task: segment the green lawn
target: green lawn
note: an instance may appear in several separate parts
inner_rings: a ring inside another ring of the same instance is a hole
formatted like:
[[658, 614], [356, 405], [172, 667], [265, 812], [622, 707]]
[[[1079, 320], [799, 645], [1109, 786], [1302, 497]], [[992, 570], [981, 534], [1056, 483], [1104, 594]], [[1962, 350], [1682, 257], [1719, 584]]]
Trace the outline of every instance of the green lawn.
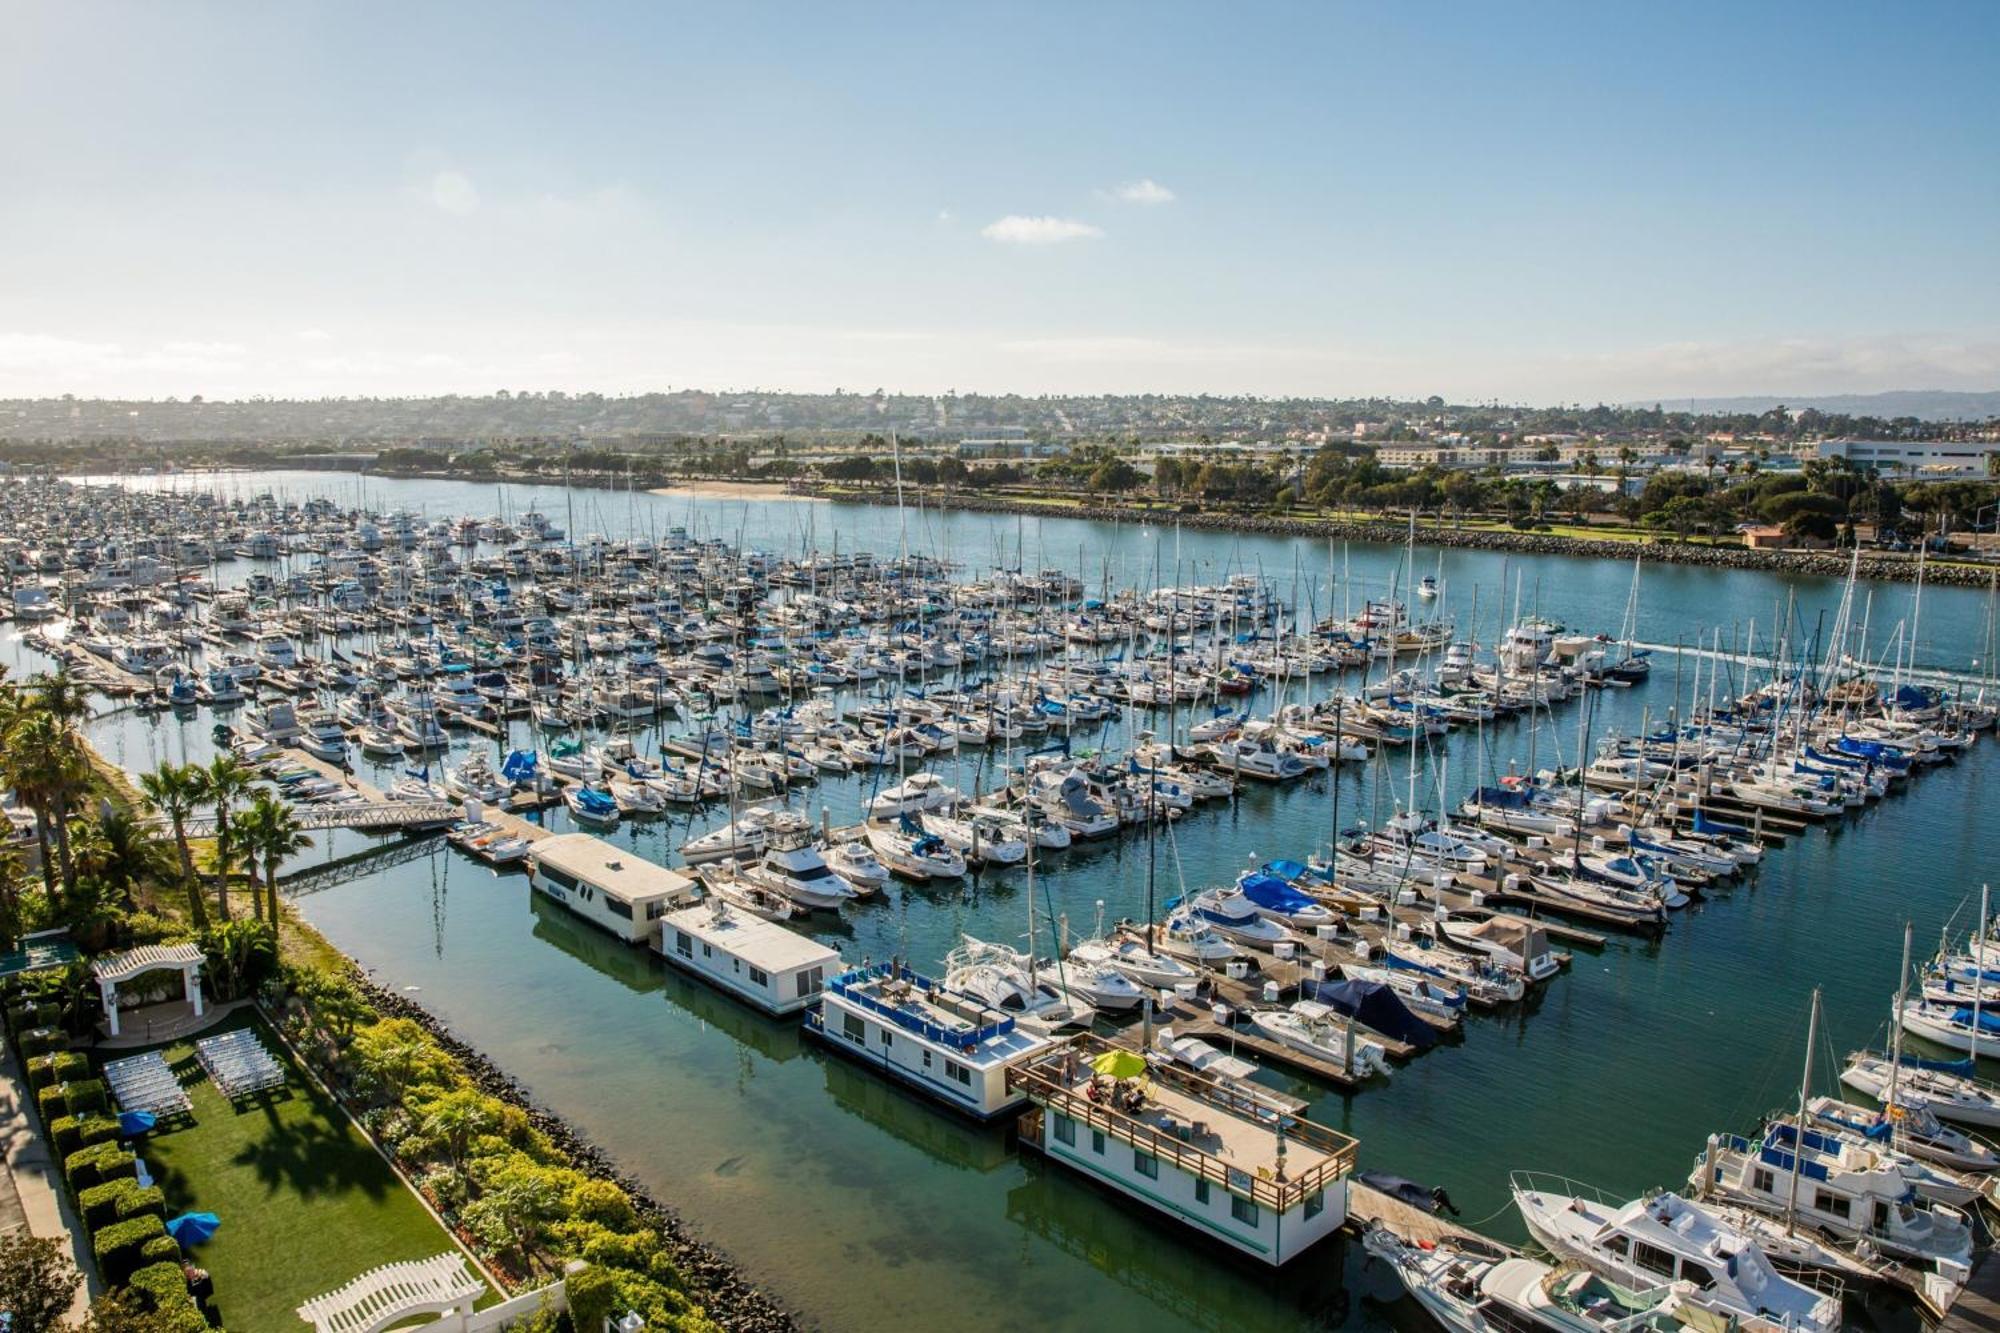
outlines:
[[[214, 1306], [230, 1329], [273, 1331], [307, 1328], [294, 1313], [301, 1301], [335, 1289], [371, 1266], [428, 1257], [454, 1249], [453, 1242], [333, 1103], [316, 1090], [294, 1065], [287, 1088], [232, 1106], [201, 1070], [190, 1041], [164, 1047], [168, 1061], [188, 1086], [193, 1104], [192, 1124], [148, 1137], [139, 1150], [167, 1196], [168, 1217], [187, 1211], [214, 1211], [222, 1221], [216, 1237], [195, 1251], [195, 1258], [214, 1278]], [[274, 1055], [287, 1056], [263, 1022], [245, 1009], [212, 1032], [253, 1024]]]

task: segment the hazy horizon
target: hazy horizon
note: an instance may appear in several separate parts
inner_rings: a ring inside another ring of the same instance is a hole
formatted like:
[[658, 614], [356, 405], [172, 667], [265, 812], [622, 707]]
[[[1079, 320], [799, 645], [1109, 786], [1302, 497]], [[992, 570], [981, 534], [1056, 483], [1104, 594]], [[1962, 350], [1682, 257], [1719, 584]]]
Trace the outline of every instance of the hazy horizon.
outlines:
[[1555, 404], [1995, 390], [2000, 380], [2000, 119], [1977, 110], [2000, 10], [1976, 4], [1621, 7], [1573, 3], [1437, 10], [1355, 5], [872, 7], [445, 4], [4, 3], [18, 58], [0, 101], [14, 132], [0, 141], [0, 397], [303, 398], [545, 390], [631, 394], [719, 386], [787, 392], [1168, 393]]

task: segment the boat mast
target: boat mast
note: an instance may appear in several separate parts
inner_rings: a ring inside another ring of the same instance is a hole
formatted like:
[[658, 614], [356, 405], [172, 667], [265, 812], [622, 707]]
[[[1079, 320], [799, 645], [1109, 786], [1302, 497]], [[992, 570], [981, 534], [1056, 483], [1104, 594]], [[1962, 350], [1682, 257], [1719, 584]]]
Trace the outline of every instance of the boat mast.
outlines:
[[1786, 1210], [1786, 1226], [1788, 1235], [1793, 1233], [1796, 1220], [1796, 1208], [1799, 1180], [1803, 1172], [1803, 1153], [1807, 1103], [1809, 1099], [1821, 998], [1821, 990], [1816, 986], [1812, 992], [1803, 1076], [1801, 1081], [1798, 1111], [1794, 1126], [1793, 1157]]
[[1982, 1020], [1982, 1003], [1984, 984], [1984, 953], [1989, 907], [1989, 890], [1987, 884], [1982, 884], [1980, 919], [1976, 928], [1974, 951], [1972, 1026], [1969, 1049], [1976, 1071]]
[[1913, 931], [1912, 921], [1906, 919], [1897, 998], [1891, 1026], [1891, 1069], [1887, 1096], [1884, 1103], [1893, 1120], [1895, 1112], [1900, 1072], [1900, 1060], [1902, 1052], [1902, 1017], [1907, 995], [1910, 957]]

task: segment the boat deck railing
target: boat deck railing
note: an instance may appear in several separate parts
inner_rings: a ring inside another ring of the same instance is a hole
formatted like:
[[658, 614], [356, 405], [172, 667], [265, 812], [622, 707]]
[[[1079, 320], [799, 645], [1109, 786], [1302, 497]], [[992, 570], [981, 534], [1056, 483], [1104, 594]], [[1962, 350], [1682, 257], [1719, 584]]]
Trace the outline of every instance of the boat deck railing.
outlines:
[[1104, 1052], [1122, 1049], [1092, 1034], [1084, 1034], [1052, 1050], [1007, 1069], [1007, 1086], [1025, 1093], [1036, 1105], [1074, 1120], [1281, 1213], [1349, 1174], [1355, 1166], [1359, 1143], [1349, 1137], [1297, 1117], [1275, 1103], [1255, 1094], [1172, 1066], [1153, 1065], [1147, 1077], [1221, 1113], [1257, 1123], [1314, 1152], [1319, 1159], [1296, 1174], [1284, 1174], [1282, 1157], [1275, 1165], [1246, 1170], [1187, 1141], [1085, 1095], [1091, 1061]]

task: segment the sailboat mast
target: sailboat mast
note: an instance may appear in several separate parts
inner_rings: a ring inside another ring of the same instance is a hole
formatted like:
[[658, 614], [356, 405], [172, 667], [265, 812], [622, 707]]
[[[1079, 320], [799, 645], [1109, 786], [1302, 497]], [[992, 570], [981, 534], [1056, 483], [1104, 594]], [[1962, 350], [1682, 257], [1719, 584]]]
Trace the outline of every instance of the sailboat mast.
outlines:
[[1820, 989], [1816, 987], [1812, 993], [1804, 1068], [1800, 1089], [1798, 1111], [1794, 1126], [1794, 1139], [1791, 1170], [1786, 1211], [1787, 1234], [1791, 1234], [1795, 1226], [1797, 1197], [1800, 1177], [1803, 1173], [1803, 1152], [1806, 1115], [1811, 1083], [1821, 997]]

